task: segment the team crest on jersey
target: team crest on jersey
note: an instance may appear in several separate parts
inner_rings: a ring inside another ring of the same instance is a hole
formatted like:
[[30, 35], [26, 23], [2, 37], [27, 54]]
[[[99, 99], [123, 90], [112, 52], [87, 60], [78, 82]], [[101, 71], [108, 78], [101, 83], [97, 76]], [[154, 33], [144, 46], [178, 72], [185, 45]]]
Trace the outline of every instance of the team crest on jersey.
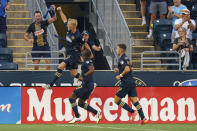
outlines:
[[91, 63], [89, 62], [91, 61], [86, 61], [87, 64]]
[[75, 36], [71, 36], [71, 39], [74, 40], [75, 38]]
[[[146, 87], [147, 85], [144, 81], [139, 78], [135, 77], [133, 77], [135, 81], [137, 87]], [[114, 86], [120, 86], [121, 84], [121, 80], [120, 80], [116, 82]]]
[[120, 61], [121, 64], [125, 64], [124, 63], [123, 59], [122, 61]]

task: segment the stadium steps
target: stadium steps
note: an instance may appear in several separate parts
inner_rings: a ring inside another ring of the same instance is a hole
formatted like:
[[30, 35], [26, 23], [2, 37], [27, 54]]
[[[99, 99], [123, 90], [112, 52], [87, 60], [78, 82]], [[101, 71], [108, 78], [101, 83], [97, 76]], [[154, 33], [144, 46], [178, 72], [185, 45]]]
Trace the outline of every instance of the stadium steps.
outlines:
[[[147, 34], [148, 34], [146, 26], [141, 26], [142, 20], [140, 11], [137, 11], [136, 8], [135, 0], [119, 0], [119, 4], [128, 26], [134, 39], [135, 44], [132, 48], [132, 62], [134, 66], [134, 69], [139, 70], [141, 62], [140, 64], [141, 53], [144, 51], [154, 51], [158, 49], [154, 46], [153, 45], [153, 40], [151, 39], [146, 39]], [[166, 69], [160, 66], [145, 66], [144, 70], [153, 70], [153, 69], [157, 70]], [[146, 63], [151, 63], [155, 64], [157, 63], [161, 63], [161, 61], [159, 60], [147, 60], [143, 62]], [[144, 56], [152, 56], [149, 54], [148, 54]], [[153, 56], [158, 56], [160, 55], [151, 55]]]
[[[10, 9], [7, 13], [7, 28], [8, 26], [7, 34], [8, 48], [11, 48], [13, 51], [13, 62], [17, 63], [20, 71], [20, 69], [24, 70], [25, 68], [25, 53], [29, 51], [31, 51], [33, 45], [32, 44], [25, 41], [24, 38], [24, 34], [28, 27], [28, 26], [32, 21], [31, 17], [30, 19], [29, 16], [29, 12], [26, 8], [26, 4], [24, 4], [24, 0], [11, 0], [11, 5]], [[31, 62], [33, 61], [28, 61]]]

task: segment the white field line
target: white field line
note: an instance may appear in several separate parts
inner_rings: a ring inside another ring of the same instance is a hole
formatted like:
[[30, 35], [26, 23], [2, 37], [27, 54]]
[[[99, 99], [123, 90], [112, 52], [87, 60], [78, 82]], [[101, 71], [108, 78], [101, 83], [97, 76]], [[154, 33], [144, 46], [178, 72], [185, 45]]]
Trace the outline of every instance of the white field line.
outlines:
[[149, 129], [145, 128], [147, 129], [132, 128], [134, 127], [124, 128], [117, 127], [105, 126], [98, 126], [90, 125], [86, 125], [80, 124], [82, 125], [76, 124], [69, 124], [71, 125], [67, 124], [69, 125], [57, 125], [57, 126], [72, 127], [78, 127], [87, 128], [91, 128], [106, 129], [121, 130], [131, 130], [146, 131], [169, 131], [167, 130], [163, 130]]

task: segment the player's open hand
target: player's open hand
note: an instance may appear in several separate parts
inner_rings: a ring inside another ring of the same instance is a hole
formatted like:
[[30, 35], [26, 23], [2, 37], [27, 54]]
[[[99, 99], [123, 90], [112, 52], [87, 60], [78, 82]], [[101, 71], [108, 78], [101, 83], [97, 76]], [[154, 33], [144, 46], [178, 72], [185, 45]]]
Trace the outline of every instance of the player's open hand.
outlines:
[[57, 11], [62, 11], [62, 8], [61, 7], [57, 7]]
[[119, 72], [119, 69], [118, 68], [114, 68], [114, 72], [117, 73]]
[[116, 78], [118, 80], [120, 80], [121, 76], [119, 75], [117, 75]]

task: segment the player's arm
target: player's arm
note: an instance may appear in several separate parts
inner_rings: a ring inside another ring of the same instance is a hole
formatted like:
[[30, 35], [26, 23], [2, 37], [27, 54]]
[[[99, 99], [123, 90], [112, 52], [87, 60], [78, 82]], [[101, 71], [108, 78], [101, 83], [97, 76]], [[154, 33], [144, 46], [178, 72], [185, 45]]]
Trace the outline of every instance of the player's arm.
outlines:
[[122, 75], [122, 77], [127, 74], [127, 73], [131, 71], [131, 68], [128, 66], [126, 66], [123, 71], [120, 75]]
[[[53, 17], [48, 20], [48, 24], [50, 24], [57, 20], [57, 17], [56, 12]], [[52, 6], [55, 11], [56, 6], [55, 8], [55, 5], [52, 5]]]
[[32, 23], [28, 28], [25, 34], [24, 35], [24, 39], [30, 43], [33, 43], [34, 42], [33, 39], [29, 39], [29, 37], [30, 33], [34, 32], [32, 30]]
[[116, 76], [117, 81], [118, 80], [122, 77], [124, 77], [124, 75], [125, 75], [129, 72], [131, 71], [131, 67], [129, 66], [125, 66], [125, 67], [122, 73]]
[[94, 70], [94, 66], [93, 65], [89, 66], [88, 70], [89, 68], [88, 72], [87, 72], [83, 75], [86, 77], [92, 74], [93, 74]]
[[29, 33], [27, 31], [24, 35], [24, 39], [30, 43], [33, 43], [33, 39], [29, 39]]
[[89, 69], [88, 72], [86, 72], [83, 76], [79, 76], [79, 80], [82, 81], [84, 76], [85, 77], [86, 77], [90, 75], [94, 72], [94, 66], [92, 65], [87, 68]]
[[8, 0], [7, 4], [5, 8], [5, 9], [7, 12], [10, 8], [11, 3], [10, 0]]
[[66, 16], [63, 12], [61, 7], [58, 7], [57, 10], [58, 11], [63, 22], [66, 23], [68, 21]]

